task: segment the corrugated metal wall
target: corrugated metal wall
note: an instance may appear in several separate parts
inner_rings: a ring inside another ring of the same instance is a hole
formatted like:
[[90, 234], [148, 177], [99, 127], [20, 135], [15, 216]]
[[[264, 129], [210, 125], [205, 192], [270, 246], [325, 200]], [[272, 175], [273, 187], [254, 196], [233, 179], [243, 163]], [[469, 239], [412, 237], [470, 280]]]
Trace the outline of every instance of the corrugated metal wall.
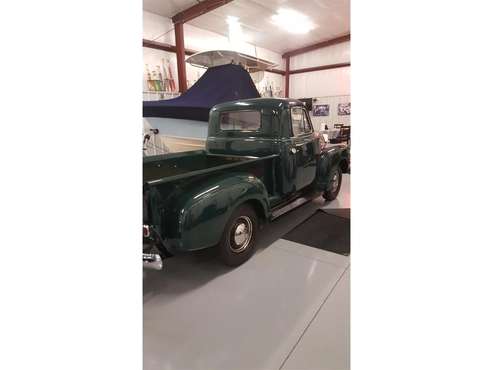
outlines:
[[341, 95], [337, 96], [316, 97], [316, 101], [313, 102], [313, 108], [317, 105], [329, 105], [329, 116], [313, 116], [313, 109], [310, 114], [312, 121], [315, 130], [319, 130], [324, 129], [324, 125], [327, 124], [329, 128], [333, 128], [335, 123], [336, 124], [350, 125], [350, 115], [339, 115], [338, 108], [339, 104], [345, 104], [350, 103], [350, 95]]

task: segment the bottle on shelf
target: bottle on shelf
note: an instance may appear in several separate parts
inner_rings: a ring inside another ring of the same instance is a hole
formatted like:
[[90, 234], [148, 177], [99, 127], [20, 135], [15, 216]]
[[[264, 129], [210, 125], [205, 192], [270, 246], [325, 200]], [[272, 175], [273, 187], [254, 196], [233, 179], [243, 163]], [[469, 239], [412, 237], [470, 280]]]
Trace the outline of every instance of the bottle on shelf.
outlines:
[[160, 87], [160, 91], [165, 91], [165, 86], [162, 73], [161, 74], [161, 70], [160, 66], [156, 65], [156, 67], [158, 71], [159, 83]]
[[152, 80], [151, 73], [150, 73], [148, 64], [146, 64], [147, 83], [147, 87], [149, 91], [156, 91], [155, 88], [155, 86]]
[[173, 78], [172, 72], [169, 59], [167, 61], [168, 73], [171, 90], [173, 92], [177, 91], [176, 90], [175, 82]]
[[161, 60], [161, 64], [163, 72], [163, 84], [164, 90], [168, 92], [169, 91], [171, 90], [168, 75], [166, 70], [165, 61], [163, 57]]
[[162, 90], [160, 82], [158, 75], [158, 74], [154, 69], [152, 72], [153, 82], [155, 87], [155, 91], [160, 91]]

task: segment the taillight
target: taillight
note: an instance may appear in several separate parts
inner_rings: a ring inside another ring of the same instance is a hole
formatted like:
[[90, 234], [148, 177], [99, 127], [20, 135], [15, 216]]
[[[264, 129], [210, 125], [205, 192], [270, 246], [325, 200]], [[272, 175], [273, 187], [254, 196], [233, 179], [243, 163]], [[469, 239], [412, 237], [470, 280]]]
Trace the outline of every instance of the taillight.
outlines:
[[148, 225], [143, 225], [143, 237], [147, 238], [150, 237], [150, 229]]

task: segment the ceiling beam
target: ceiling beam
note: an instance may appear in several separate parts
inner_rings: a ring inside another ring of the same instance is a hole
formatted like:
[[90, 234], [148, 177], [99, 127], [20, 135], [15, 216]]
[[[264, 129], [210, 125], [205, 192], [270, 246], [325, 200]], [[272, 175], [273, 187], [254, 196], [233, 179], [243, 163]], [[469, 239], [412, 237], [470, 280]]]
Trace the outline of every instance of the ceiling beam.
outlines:
[[297, 49], [292, 50], [284, 53], [282, 56], [284, 58], [290, 57], [301, 54], [329, 46], [330, 46], [348, 41], [350, 41], [350, 34], [347, 34], [342, 36], [324, 41], [314, 44]]
[[318, 71], [323, 70], [339, 68], [351, 66], [350, 65], [349, 61], [348, 63], [339, 63], [327, 65], [324, 65], [313, 67], [298, 69], [289, 71], [290, 74], [294, 74], [310, 72]]
[[230, 2], [234, 0], [204, 0], [199, 2], [191, 7], [178, 13], [172, 17], [173, 23], [184, 23], [189, 21], [199, 16], [209, 12]]
[[264, 71], [276, 74], [283, 75], [283, 76], [285, 75], [285, 71], [284, 70], [276, 69], [267, 69]]
[[[143, 40], [143, 47], [146, 47], [159, 50], [176, 53], [176, 46], [174, 45], [169, 44], [150, 40], [144, 39]], [[188, 49], [185, 49], [185, 55], [192, 55], [196, 53], [196, 51]]]

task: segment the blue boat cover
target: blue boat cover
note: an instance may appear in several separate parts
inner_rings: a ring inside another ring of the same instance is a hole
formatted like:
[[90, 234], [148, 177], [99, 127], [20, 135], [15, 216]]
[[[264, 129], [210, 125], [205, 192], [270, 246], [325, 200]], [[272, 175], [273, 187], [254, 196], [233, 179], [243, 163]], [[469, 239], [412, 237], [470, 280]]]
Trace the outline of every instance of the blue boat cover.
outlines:
[[241, 99], [258, 98], [260, 95], [248, 72], [241, 66], [232, 64], [210, 67], [195, 84], [182, 95], [173, 99], [154, 101], [145, 101], [143, 104], [143, 117], [164, 117], [185, 119], [203, 121], [208, 121], [209, 113], [210, 109], [215, 105], [221, 103]]

